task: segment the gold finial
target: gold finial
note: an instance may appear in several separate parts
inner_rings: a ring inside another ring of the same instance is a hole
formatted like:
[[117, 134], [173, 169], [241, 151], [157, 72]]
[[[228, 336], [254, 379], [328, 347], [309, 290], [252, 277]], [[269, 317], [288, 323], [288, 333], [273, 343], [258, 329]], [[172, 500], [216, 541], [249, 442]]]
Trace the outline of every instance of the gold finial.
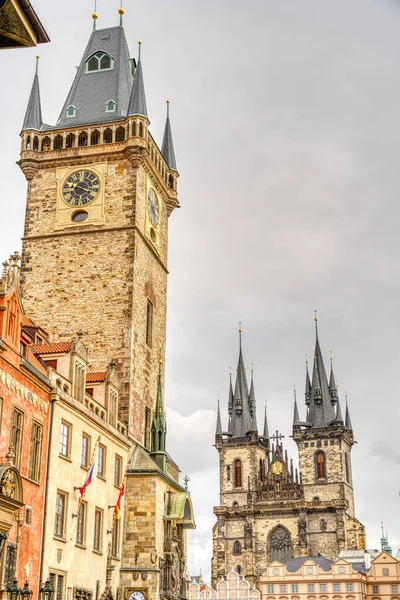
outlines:
[[254, 363], [252, 363], [252, 367], [251, 370], [253, 374], [254, 371]]
[[317, 321], [318, 321], [317, 310], [314, 310], [314, 320]]
[[36, 59], [39, 59], [40, 57], [40, 55], [36, 55]]
[[239, 330], [238, 330], [240, 334], [242, 331], [242, 323], [240, 320], [239, 325]]
[[218, 405], [220, 402], [220, 397], [218, 393], [217, 400]]
[[94, 12], [92, 13], [92, 17], [94, 20], [98, 19], [98, 13]]
[[330, 351], [330, 360], [332, 363], [333, 359], [333, 354], [331, 349]]
[[118, 13], [121, 15], [123, 15], [125, 12], [123, 8], [124, 7], [121, 7], [118, 9]]
[[141, 45], [142, 43], [142, 41], [140, 40], [138, 40], [138, 44]]
[[305, 362], [307, 366], [308, 364], [308, 356], [306, 353], [305, 358]]

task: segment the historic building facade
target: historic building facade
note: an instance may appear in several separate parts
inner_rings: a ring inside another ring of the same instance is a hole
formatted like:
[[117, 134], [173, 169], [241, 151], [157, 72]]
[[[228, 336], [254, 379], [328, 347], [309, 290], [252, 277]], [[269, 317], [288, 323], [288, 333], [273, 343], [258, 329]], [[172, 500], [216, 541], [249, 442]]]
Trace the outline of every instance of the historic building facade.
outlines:
[[296, 398], [294, 403], [293, 438], [298, 448], [299, 472], [293, 468], [293, 464], [283, 447], [282, 438], [278, 433], [270, 437], [266, 412], [262, 435], [258, 433], [253, 375], [249, 391], [240, 341], [240, 347], [235, 389], [230, 382], [228, 404], [228, 429], [223, 432], [219, 407], [215, 442], [220, 458], [220, 505], [213, 510], [218, 520], [213, 530], [212, 585], [234, 568], [250, 581], [257, 583], [267, 564], [276, 561], [283, 563], [295, 557], [313, 556], [321, 553], [333, 559], [343, 549], [365, 548], [365, 529], [355, 516], [351, 464], [351, 450], [354, 443], [353, 431], [348, 406], [343, 418], [332, 366], [329, 381], [324, 366], [317, 330], [312, 381], [307, 369], [305, 399], [307, 414], [305, 421], [300, 421]]
[[24, 304], [47, 329], [49, 338], [33, 347], [34, 356], [46, 365], [56, 399], [53, 414], [49, 472], [53, 472], [46, 497], [45, 541], [42, 565], [43, 580], [49, 577], [57, 590], [57, 600], [94, 599], [156, 600], [186, 598], [186, 530], [195, 526], [188, 486], [180, 484], [180, 470], [166, 451], [166, 420], [163, 396], [166, 319], [168, 219], [177, 204], [177, 171], [169, 115], [169, 104], [161, 150], [150, 135], [140, 48], [137, 60], [130, 58], [120, 9], [120, 26], [96, 29], [97, 14], [93, 13], [94, 27], [56, 126], [43, 123], [38, 74], [36, 70], [22, 130], [20, 166], [28, 182], [27, 203], [22, 258], [22, 292]]
[[16, 577], [22, 584], [28, 577], [32, 587], [38, 590], [40, 578], [40, 552], [42, 544], [43, 515], [46, 481], [47, 453], [51, 407], [54, 396], [46, 367], [30, 350], [31, 345], [45, 339], [46, 333], [27, 318], [21, 301], [19, 282], [20, 275], [19, 258], [17, 253], [4, 262], [0, 281], [0, 477], [0, 593]]

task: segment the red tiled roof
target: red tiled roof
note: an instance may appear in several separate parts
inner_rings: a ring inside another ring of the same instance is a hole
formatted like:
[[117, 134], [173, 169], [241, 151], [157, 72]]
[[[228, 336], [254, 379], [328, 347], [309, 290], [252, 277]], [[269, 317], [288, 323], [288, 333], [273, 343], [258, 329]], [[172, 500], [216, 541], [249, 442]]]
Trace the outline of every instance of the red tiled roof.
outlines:
[[71, 342], [62, 342], [58, 343], [48, 343], [37, 345], [31, 346], [33, 353], [41, 355], [46, 354], [52, 354], [69, 352], [71, 348], [72, 344]]
[[90, 383], [99, 382], [105, 381], [106, 377], [106, 372], [99, 372], [97, 373], [87, 373], [86, 378], [86, 383]]

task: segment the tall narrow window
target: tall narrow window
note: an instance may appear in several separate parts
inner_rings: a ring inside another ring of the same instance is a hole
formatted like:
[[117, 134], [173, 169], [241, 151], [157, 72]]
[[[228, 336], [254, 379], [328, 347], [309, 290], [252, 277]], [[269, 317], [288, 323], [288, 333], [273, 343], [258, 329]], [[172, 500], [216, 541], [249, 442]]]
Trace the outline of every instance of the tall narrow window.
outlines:
[[50, 572], [49, 577], [50, 584], [54, 591], [53, 600], [64, 600], [64, 575], [57, 573]]
[[103, 511], [97, 507], [95, 510], [94, 534], [94, 542], [93, 546], [94, 550], [101, 551], [102, 547], [102, 529]]
[[86, 516], [86, 502], [81, 502], [77, 519], [77, 526], [76, 543], [83, 546], [85, 543], [85, 538]]
[[15, 577], [16, 564], [17, 552], [17, 545], [10, 542], [8, 542], [7, 547], [5, 559], [4, 574], [4, 586], [11, 585]]
[[151, 301], [147, 299], [147, 305], [146, 326], [146, 341], [147, 345], [151, 347], [152, 345], [153, 323], [153, 305]]
[[234, 543], [233, 552], [234, 555], [240, 555], [242, 552], [241, 545], [239, 541], [235, 541]]
[[110, 424], [114, 427], [116, 427], [117, 414], [118, 408], [118, 395], [115, 391], [111, 389], [109, 392], [108, 411], [108, 420]]
[[150, 408], [146, 407], [145, 410], [145, 418], [144, 431], [144, 435], [145, 447], [150, 450], [151, 438], [151, 412]]
[[99, 444], [97, 452], [97, 475], [104, 478], [105, 477], [106, 469], [105, 460], [106, 462], [106, 449], [103, 445]]
[[118, 487], [122, 486], [121, 485], [122, 473], [122, 459], [119, 455], [115, 455], [115, 459], [114, 480], [114, 485]]
[[235, 462], [235, 488], [242, 487], [242, 467], [241, 462], [238, 458]]
[[316, 466], [316, 478], [319, 479], [325, 479], [326, 477], [326, 461], [324, 452], [320, 451], [318, 452], [317, 452], [315, 456]]
[[56, 537], [65, 538], [65, 526], [66, 504], [66, 494], [65, 494], [57, 490], [56, 501], [55, 526], [54, 533]]
[[15, 466], [20, 467], [21, 458], [21, 454], [23, 435], [23, 412], [16, 408], [13, 408], [12, 423], [11, 439], [14, 450], [15, 458]]
[[85, 365], [79, 361], [75, 359], [74, 369], [74, 373], [73, 394], [78, 401], [83, 402], [84, 395], [85, 391], [85, 386], [86, 372]]
[[41, 462], [42, 446], [42, 438], [43, 428], [41, 424], [34, 422], [33, 421], [31, 430], [30, 451], [29, 462], [28, 477], [34, 481], [39, 482]]
[[60, 441], [59, 454], [64, 457], [69, 457], [70, 448], [71, 428], [70, 424], [66, 423], [67, 422], [62, 421], [60, 431]]
[[346, 482], [350, 484], [351, 483], [350, 470], [350, 466], [349, 455], [346, 451], [345, 456], [345, 466], [346, 478]]
[[119, 540], [120, 520], [118, 519], [114, 519], [112, 531], [111, 553], [113, 557], [118, 557], [119, 551]]
[[81, 455], [81, 466], [88, 468], [89, 466], [90, 441], [90, 437], [86, 434], [84, 433], [82, 434]]

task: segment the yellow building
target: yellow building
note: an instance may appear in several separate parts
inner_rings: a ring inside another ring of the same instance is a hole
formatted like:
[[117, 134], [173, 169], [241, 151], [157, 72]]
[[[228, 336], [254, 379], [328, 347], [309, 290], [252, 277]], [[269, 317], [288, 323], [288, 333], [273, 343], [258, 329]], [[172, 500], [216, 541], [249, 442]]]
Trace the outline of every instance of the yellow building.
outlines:
[[299, 558], [288, 561], [285, 565], [277, 562], [269, 564], [265, 573], [261, 576], [259, 584], [262, 600], [382, 600], [387, 597], [393, 600], [400, 600], [400, 562], [387, 553], [383, 552], [370, 562], [370, 568], [366, 562], [352, 563], [340, 558], [333, 562], [322, 555], [311, 558]]

